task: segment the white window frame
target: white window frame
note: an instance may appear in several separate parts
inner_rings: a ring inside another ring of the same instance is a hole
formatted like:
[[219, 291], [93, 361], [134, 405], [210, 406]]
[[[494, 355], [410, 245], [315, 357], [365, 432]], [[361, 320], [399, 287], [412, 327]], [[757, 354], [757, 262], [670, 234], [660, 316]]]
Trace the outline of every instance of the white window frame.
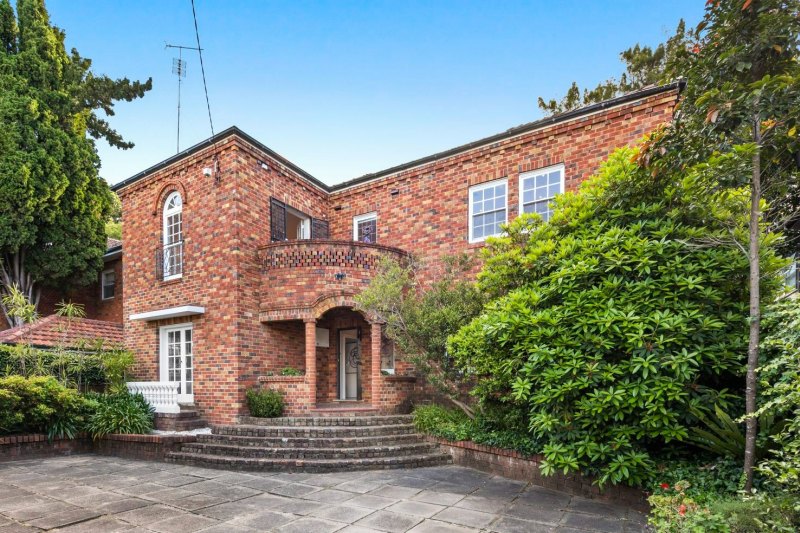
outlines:
[[486, 235], [477, 238], [473, 238], [473, 233], [474, 207], [472, 198], [473, 192], [486, 189], [492, 188], [502, 183], [506, 186], [504, 213], [505, 214], [503, 223], [508, 223], [508, 201], [509, 195], [508, 178], [504, 176], [504, 178], [487, 182], [472, 186], [468, 190], [468, 241], [470, 244], [484, 242], [489, 236], [495, 236], [500, 234]]
[[376, 231], [375, 240], [372, 244], [375, 244], [377, 241], [378, 225], [378, 216], [377, 212], [372, 212], [364, 214], [353, 217], [353, 241], [359, 241], [358, 236], [358, 227], [359, 223], [368, 221], [375, 220]]
[[[565, 190], [565, 166], [563, 163], [544, 167], [531, 171], [520, 173], [518, 180], [518, 194], [519, 198], [518, 213], [520, 215], [524, 214], [524, 198], [523, 183], [525, 179], [538, 176], [544, 174], [548, 174], [556, 170], [560, 170], [560, 192], [557, 194], [564, 194]], [[534, 199], [534, 203], [544, 201], [551, 202], [556, 196], [545, 198], [538, 200]]]
[[[116, 273], [114, 269], [110, 269], [102, 271], [100, 279], [101, 299], [103, 301], [114, 299], [116, 294]], [[106, 283], [105, 281], [108, 274], [114, 274], [114, 295], [106, 298], [105, 291]]]
[[[162, 275], [166, 270], [166, 251], [169, 244], [166, 242], [168, 233], [168, 221], [170, 217], [181, 214], [181, 237], [180, 242], [183, 242], [183, 219], [182, 215], [183, 201], [179, 191], [174, 191], [166, 197], [162, 217]], [[184, 255], [183, 246], [181, 246], [181, 267], [179, 273], [170, 275], [163, 275], [162, 280], [167, 281], [182, 278], [184, 267]], [[175, 196], [180, 200], [180, 206], [171, 208], [166, 207]]]

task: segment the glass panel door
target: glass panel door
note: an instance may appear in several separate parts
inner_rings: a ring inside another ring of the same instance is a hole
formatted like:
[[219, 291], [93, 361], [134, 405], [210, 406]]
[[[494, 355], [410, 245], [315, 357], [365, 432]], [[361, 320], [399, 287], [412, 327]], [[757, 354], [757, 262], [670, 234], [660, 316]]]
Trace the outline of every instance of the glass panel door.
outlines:
[[182, 403], [193, 403], [193, 332], [191, 326], [177, 326], [161, 328], [161, 381], [178, 382], [178, 401]]

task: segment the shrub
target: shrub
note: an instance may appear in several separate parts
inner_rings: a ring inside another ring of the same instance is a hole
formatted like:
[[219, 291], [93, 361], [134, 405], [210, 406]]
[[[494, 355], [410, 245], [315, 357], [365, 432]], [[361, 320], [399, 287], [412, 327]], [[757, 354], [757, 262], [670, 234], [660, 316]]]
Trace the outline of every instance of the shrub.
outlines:
[[27, 378], [20, 376], [0, 377], [0, 434], [45, 433], [51, 438], [60, 437], [73, 437], [83, 426], [86, 404], [77, 391], [64, 387], [51, 377], [37, 377]]
[[513, 420], [513, 415], [505, 415], [502, 421], [492, 417], [493, 413], [481, 408], [474, 419], [470, 419], [462, 410], [449, 409], [436, 405], [416, 406], [413, 412], [415, 425], [418, 430], [447, 440], [456, 441], [469, 440], [478, 444], [513, 450], [529, 455], [541, 452], [541, 443], [532, 437], [526, 430], [509, 423], [505, 417], [510, 416]]
[[[478, 278], [479, 288], [489, 299], [481, 315], [451, 337], [448, 351], [462, 370], [475, 376], [474, 394], [482, 400], [500, 400], [525, 411], [534, 436], [545, 440], [543, 474], [584, 470], [597, 476], [599, 483], [642, 484], [654, 467], [649, 450], [688, 437], [688, 427], [696, 422], [691, 410], [699, 405], [714, 405], [725, 388], [742, 386], [741, 370], [746, 352], [748, 304], [747, 282], [749, 267], [746, 256], [734, 247], [713, 245], [744, 229], [715, 224], [714, 209], [740, 212], [738, 204], [746, 205], [746, 195], [729, 194], [730, 205], [713, 204], [685, 189], [681, 179], [655, 178], [634, 163], [635, 150], [627, 147], [614, 153], [596, 177], [583, 184], [579, 193], [556, 197], [554, 213], [547, 224], [532, 215], [518, 217], [506, 227], [506, 235], [488, 240], [485, 265]], [[765, 236], [762, 261], [766, 301], [780, 284], [774, 274], [782, 265]]]
[[284, 406], [284, 399], [281, 391], [270, 389], [251, 389], [246, 391], [246, 397], [249, 411], [251, 415], [255, 417], [270, 418], [279, 417], [283, 414]]
[[302, 376], [303, 372], [293, 367], [285, 367], [280, 371], [280, 375], [283, 376]]
[[103, 395], [95, 394], [90, 396], [93, 409], [93, 413], [89, 419], [87, 429], [94, 439], [110, 434], [146, 434], [152, 431], [154, 411], [141, 394], [132, 395], [127, 393]]
[[772, 305], [764, 315], [763, 321], [765, 334], [763, 344], [765, 355], [770, 362], [760, 370], [763, 393], [763, 397], [767, 400], [761, 408], [759, 413], [786, 417], [786, 423], [779, 434], [773, 436], [776, 447], [758, 467], [759, 472], [766, 477], [770, 486], [775, 489], [800, 494], [800, 300], [794, 299]]

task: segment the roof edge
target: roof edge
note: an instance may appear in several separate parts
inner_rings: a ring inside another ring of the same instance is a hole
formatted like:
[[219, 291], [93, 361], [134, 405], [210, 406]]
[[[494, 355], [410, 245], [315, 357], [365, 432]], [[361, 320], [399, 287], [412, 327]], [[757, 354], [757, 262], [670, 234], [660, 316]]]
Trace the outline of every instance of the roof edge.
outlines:
[[259, 149], [275, 160], [286, 166], [312, 184], [326, 192], [330, 192], [331, 188], [298, 166], [235, 126], [232, 126], [190, 147], [185, 150], [158, 163], [110, 187], [112, 191], [117, 192], [185, 158], [195, 154], [230, 137], [235, 136]]
[[680, 94], [687, 83], [682, 79], [667, 84], [646, 88], [594, 104], [569, 111], [517, 126], [493, 135], [379, 171], [371, 173], [331, 186], [327, 185], [298, 166], [280, 155], [236, 126], [232, 126], [195, 145], [148, 168], [110, 187], [112, 191], [117, 192], [181, 160], [213, 145], [231, 136], [235, 136], [259, 149], [275, 160], [286, 166], [313, 185], [327, 193], [334, 193], [364, 183], [384, 177], [491, 143], [590, 114], [643, 98], [677, 89]]
[[677, 89], [680, 94], [685, 86], [685, 81], [681, 79], [668, 84], [645, 88], [594, 104], [568, 111], [511, 128], [503, 132], [496, 134], [405, 163], [376, 172], [367, 174], [329, 187], [331, 192], [336, 192], [374, 180], [381, 178], [473, 149], [542, 128], [631, 102], [643, 98]]

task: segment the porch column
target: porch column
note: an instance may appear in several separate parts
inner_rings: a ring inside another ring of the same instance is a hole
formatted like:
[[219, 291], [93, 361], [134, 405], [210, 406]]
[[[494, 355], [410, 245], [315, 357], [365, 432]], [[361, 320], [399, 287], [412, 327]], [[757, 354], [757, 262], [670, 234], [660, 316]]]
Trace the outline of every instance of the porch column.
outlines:
[[307, 385], [309, 398], [308, 399], [310, 407], [316, 406], [316, 379], [317, 375], [316, 366], [316, 319], [304, 319], [305, 327], [305, 381]]
[[372, 398], [372, 407], [380, 408], [381, 402], [382, 377], [381, 370], [381, 350], [382, 324], [378, 322], [373, 322], [370, 324], [371, 336], [371, 376]]

